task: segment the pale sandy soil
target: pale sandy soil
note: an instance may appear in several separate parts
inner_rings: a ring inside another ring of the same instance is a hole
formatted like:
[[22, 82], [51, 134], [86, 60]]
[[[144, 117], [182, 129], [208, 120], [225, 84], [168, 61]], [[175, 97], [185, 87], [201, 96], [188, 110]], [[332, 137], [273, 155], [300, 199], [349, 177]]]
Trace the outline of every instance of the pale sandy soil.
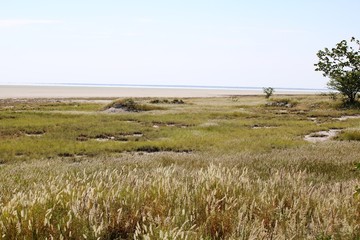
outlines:
[[310, 134], [305, 136], [304, 139], [305, 140], [312, 143], [328, 141], [335, 137], [336, 136], [342, 131], [338, 129], [331, 129], [328, 131], [321, 131]]
[[[256, 95], [263, 94], [261, 90], [227, 90], [205, 89], [182, 89], [160, 88], [137, 88], [115, 87], [86, 87], [40, 86], [18, 86], [0, 85], [0, 98], [67, 98], [90, 98], [94, 97], [101, 98], [111, 97], [109, 98], [132, 97], [211, 97], [235, 95]], [[277, 91], [276, 94], [312, 94], [308, 92]]]

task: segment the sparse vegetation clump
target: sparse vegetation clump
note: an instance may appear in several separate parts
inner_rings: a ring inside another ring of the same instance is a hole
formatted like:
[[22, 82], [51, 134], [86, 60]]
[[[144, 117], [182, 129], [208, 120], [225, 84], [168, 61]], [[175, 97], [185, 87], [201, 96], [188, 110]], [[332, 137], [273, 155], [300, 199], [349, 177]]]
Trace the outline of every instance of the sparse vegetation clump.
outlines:
[[[105, 103], [79, 103], [69, 106], [59, 102], [50, 107], [44, 100], [42, 109], [38, 102], [0, 101], [0, 239], [353, 239], [360, 238], [359, 199], [352, 195], [360, 184], [359, 172], [353, 169], [359, 159], [358, 150], [360, 146], [358, 110], [338, 108], [328, 96], [310, 95], [278, 97], [270, 100], [277, 103], [268, 107], [263, 96], [238, 96], [236, 103], [230, 98], [187, 99], [182, 106], [170, 105], [160, 111], [127, 111], [111, 114], [97, 110], [104, 108]], [[149, 99], [137, 99], [125, 105], [149, 103]], [[306, 141], [306, 136], [312, 136], [316, 141]], [[124, 106], [124, 99], [118, 105]]]
[[185, 104], [185, 102], [181, 99], [175, 99], [171, 100], [165, 99], [154, 99], [149, 102], [152, 104]]
[[289, 108], [293, 107], [297, 105], [297, 102], [291, 99], [283, 98], [279, 99], [274, 99], [267, 103], [266, 102], [266, 106], [281, 107], [285, 107]]
[[117, 109], [121, 109], [125, 111], [132, 112], [150, 111], [153, 110], [161, 110], [162, 108], [152, 106], [144, 104], [141, 104], [137, 102], [133, 99], [132, 98], [129, 98], [125, 99], [121, 99], [114, 101], [108, 105], [107, 104], [106, 109], [111, 109], [109, 108]]

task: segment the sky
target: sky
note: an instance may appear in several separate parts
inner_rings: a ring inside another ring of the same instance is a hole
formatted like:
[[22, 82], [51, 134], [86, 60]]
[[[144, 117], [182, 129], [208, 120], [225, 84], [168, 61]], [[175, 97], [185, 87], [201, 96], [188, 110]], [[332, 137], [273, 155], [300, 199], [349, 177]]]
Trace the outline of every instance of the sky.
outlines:
[[360, 0], [271, 0], [181, 0], [130, 0], [12, 0], [0, 2], [0, 84], [59, 83], [131, 84], [142, 85], [182, 85], [301, 88], [326, 88], [327, 79], [320, 73], [314, 71], [314, 64], [317, 60], [316, 52], [326, 47], [333, 47], [337, 42], [353, 37], [360, 38]]

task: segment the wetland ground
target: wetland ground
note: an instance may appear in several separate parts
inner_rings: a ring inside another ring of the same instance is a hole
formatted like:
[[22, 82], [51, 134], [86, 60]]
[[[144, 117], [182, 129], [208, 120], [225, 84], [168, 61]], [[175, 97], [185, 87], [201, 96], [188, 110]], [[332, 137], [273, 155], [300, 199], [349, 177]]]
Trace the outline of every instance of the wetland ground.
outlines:
[[[360, 161], [360, 109], [343, 109], [340, 102], [334, 101], [323, 95], [280, 95], [267, 100], [262, 96], [240, 96], [204, 98], [133, 98], [131, 108], [125, 109], [123, 103], [110, 98], [70, 99], [0, 99], [0, 239], [227, 239], [360, 239], [360, 200], [354, 193], [360, 184], [360, 172], [355, 169]], [[111, 106], [121, 110], [107, 111]], [[320, 140], [307, 141], [307, 137]], [[325, 136], [330, 131], [337, 134]]]

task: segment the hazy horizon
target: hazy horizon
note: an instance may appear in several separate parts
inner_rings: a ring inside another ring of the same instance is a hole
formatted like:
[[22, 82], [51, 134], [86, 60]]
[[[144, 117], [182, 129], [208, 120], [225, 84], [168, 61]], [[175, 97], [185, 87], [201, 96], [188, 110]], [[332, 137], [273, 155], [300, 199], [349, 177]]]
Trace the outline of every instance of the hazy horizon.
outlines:
[[203, 0], [174, 2], [162, 1], [141, 1], [121, 2], [113, 0], [101, 2], [89, 0], [51, 2], [43, 0], [28, 1], [20, 0], [0, 4], [0, 65], [0, 84], [63, 83], [103, 84], [159, 85], [217, 86], [238, 87], [261, 87], [325, 89], [327, 80], [319, 72], [315, 72], [313, 64], [317, 61], [316, 52], [326, 47], [332, 47], [341, 40], [360, 36], [360, 31], [357, 25], [360, 19], [358, 12], [360, 2], [354, 0], [312, 1], [291, 2], [282, 0], [272, 1], [245, 1], [225, 0], [220, 2]]
[[[162, 89], [160, 88], [169, 89], [207, 89], [212, 90], [210, 89], [217, 90], [259, 90], [263, 91], [264, 87], [258, 86], [241, 86], [211, 85], [192, 85], [156, 84], [135, 84], [103, 83], [78, 83], [74, 82], [68, 83], [33, 83], [29, 82], [27, 83], [0, 83], [0, 86], [17, 86], [22, 87], [20, 86], [43, 87], [108, 87], [131, 88], [153, 88], [158, 89], [156, 88]], [[335, 91], [325, 87], [323, 88], [312, 88], [290, 87], [278, 87], [273, 89], [276, 91], [284, 91], [288, 90], [293, 91]]]

